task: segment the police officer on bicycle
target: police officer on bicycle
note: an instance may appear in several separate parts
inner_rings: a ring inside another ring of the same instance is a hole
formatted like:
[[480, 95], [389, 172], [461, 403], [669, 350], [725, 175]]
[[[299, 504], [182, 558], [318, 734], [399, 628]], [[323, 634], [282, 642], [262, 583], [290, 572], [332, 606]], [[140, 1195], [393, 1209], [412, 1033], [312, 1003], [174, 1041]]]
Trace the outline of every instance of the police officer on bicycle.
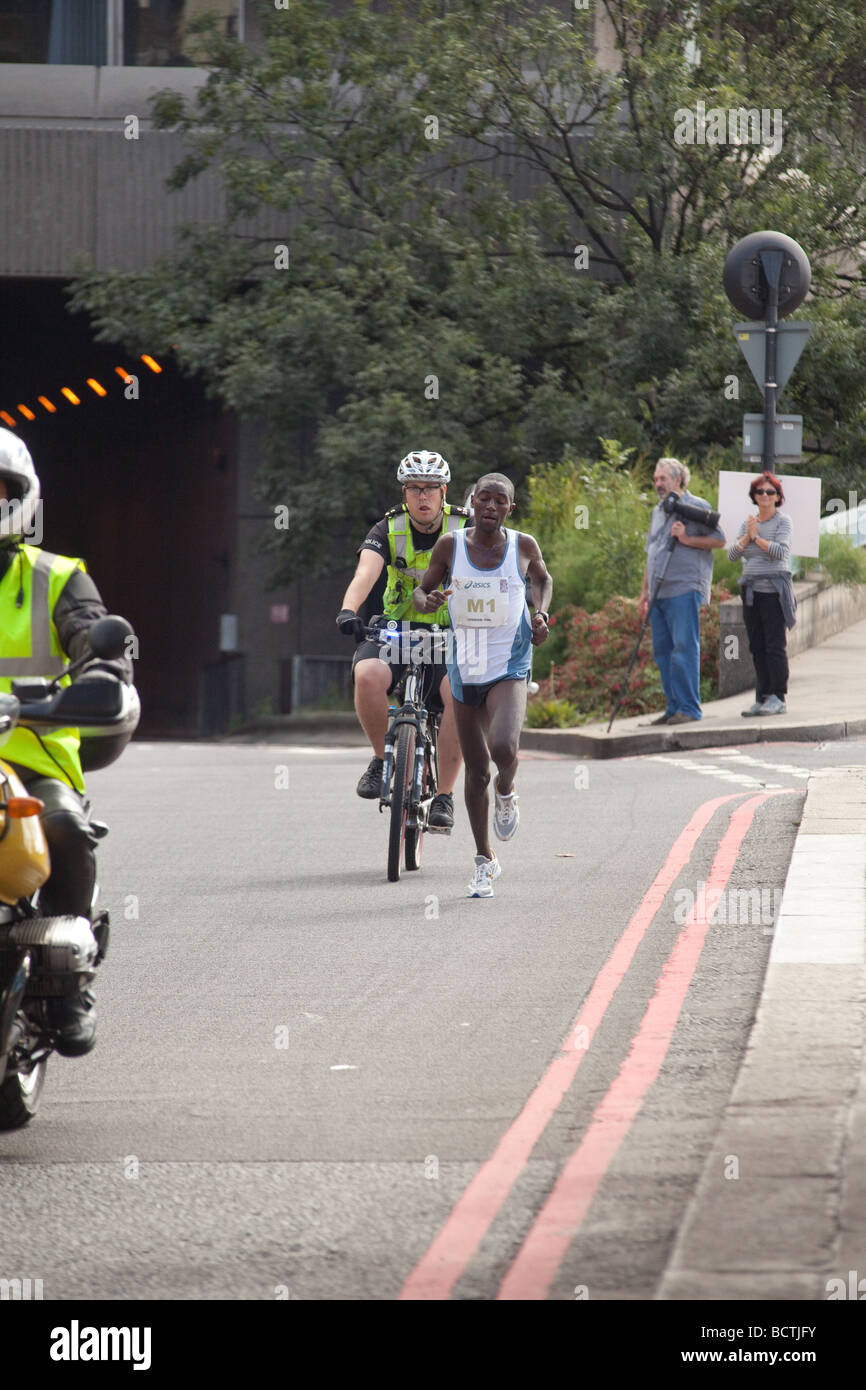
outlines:
[[[433, 613], [421, 615], [413, 606], [412, 595], [426, 569], [432, 549], [440, 536], [464, 527], [470, 518], [468, 511], [444, 501], [451, 468], [438, 452], [424, 450], [409, 452], [400, 462], [396, 476], [402, 487], [403, 502], [373, 526], [359, 548], [357, 568], [344, 596], [337, 624], [346, 635], [357, 632], [358, 612], [386, 568], [386, 585], [381, 605], [385, 618], [399, 622], [401, 632], [450, 626], [447, 603]], [[388, 659], [388, 652], [373, 640], [360, 641], [353, 660], [354, 699], [357, 714], [375, 754], [357, 785], [357, 795], [371, 800], [379, 797], [388, 719], [388, 697], [402, 678], [406, 665]], [[453, 827], [453, 790], [462, 761], [455, 725], [451, 693], [442, 653], [433, 665], [433, 690], [428, 696], [431, 709], [444, 708], [439, 739], [439, 791], [431, 806], [427, 828], [447, 834]]]

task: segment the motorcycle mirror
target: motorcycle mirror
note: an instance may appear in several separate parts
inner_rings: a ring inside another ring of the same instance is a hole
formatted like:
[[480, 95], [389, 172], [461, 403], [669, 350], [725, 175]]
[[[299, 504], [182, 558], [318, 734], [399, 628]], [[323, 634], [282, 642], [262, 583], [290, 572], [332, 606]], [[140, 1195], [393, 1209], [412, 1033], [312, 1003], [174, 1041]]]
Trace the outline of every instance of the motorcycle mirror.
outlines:
[[109, 615], [100, 620], [89, 629], [88, 634], [91, 649], [95, 656], [106, 660], [118, 658], [126, 654], [127, 638], [134, 636], [134, 630], [126, 619], [115, 615]]

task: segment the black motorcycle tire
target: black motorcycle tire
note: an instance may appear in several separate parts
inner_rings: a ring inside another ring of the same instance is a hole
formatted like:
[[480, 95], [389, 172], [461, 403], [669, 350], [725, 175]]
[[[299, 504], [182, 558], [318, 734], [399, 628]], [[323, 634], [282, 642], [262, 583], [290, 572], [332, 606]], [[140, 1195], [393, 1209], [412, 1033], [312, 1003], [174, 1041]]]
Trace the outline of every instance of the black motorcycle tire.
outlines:
[[8, 1075], [0, 1087], [0, 1131], [9, 1130], [24, 1127], [37, 1113], [45, 1078], [47, 1059], [43, 1058], [34, 1065], [30, 1072], [24, 1075], [14, 1072]]
[[399, 881], [414, 765], [416, 733], [414, 726], [404, 723], [398, 730], [395, 748], [395, 761], [392, 788], [387, 870], [388, 881], [394, 882]]

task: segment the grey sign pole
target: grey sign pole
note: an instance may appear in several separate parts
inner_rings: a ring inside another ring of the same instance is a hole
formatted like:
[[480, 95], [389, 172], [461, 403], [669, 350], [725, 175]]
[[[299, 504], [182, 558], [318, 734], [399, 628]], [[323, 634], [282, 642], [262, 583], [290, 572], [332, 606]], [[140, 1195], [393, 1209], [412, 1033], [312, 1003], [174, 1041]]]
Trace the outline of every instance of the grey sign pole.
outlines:
[[783, 259], [782, 252], [777, 250], [769, 251], [761, 250], [760, 261], [768, 287], [767, 304], [765, 316], [765, 352], [763, 392], [764, 396], [764, 421], [763, 466], [765, 472], [772, 472], [775, 459], [775, 439], [777, 387], [776, 378], [779, 283]]

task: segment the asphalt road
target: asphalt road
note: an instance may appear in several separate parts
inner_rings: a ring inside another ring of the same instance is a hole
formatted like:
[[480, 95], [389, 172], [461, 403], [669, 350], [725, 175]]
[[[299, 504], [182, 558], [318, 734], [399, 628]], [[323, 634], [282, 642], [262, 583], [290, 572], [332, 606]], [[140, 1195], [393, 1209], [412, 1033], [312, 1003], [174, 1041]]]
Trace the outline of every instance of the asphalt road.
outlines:
[[[103, 903], [112, 909], [112, 948], [98, 978], [99, 1043], [88, 1059], [51, 1059], [40, 1114], [26, 1130], [0, 1136], [0, 1277], [42, 1278], [45, 1299], [391, 1300], [398, 1297], [650, 1299], [732, 1086], [752, 1020], [771, 940], [773, 892], [783, 886], [809, 768], [866, 761], [866, 744], [818, 746], [783, 744], [586, 764], [527, 754], [518, 776], [522, 821], [515, 841], [501, 847], [503, 873], [492, 901], [465, 898], [473, 851], [462, 806], [452, 837], [427, 837], [421, 870], [389, 885], [385, 877], [386, 818], [353, 794], [365, 751], [272, 745], [134, 744], [119, 765], [91, 778], [95, 808], [112, 826], [100, 854]], [[703, 882], [723, 884], [726, 920], [699, 931], [686, 920]], [[701, 808], [720, 799], [693, 834], [682, 836]], [[647, 896], [667, 862], [669, 877]]]

